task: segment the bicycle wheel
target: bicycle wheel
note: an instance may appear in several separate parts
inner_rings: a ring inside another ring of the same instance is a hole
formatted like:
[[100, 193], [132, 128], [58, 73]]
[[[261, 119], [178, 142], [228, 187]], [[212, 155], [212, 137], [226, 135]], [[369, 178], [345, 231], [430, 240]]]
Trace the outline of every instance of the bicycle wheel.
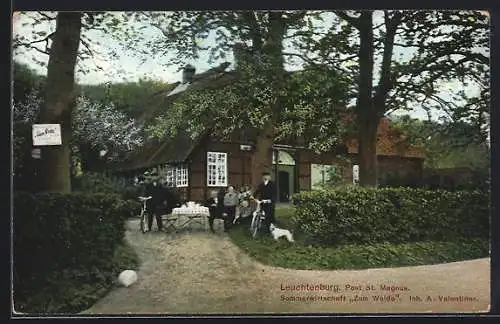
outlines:
[[253, 215], [252, 222], [250, 227], [250, 231], [253, 238], [255, 238], [257, 235], [260, 227], [261, 217], [260, 213], [258, 212]]
[[147, 214], [144, 209], [141, 210], [140, 221], [140, 230], [143, 232], [141, 233], [146, 233], [148, 231], [147, 228]]

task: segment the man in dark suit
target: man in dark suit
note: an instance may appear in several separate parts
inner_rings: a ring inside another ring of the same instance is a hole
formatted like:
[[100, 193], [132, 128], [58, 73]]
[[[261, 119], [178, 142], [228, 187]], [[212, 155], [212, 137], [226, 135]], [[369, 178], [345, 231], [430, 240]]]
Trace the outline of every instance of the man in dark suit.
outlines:
[[269, 172], [265, 172], [261, 175], [263, 175], [263, 182], [259, 184], [255, 192], [254, 196], [259, 200], [268, 202], [261, 205], [262, 210], [265, 212], [266, 218], [265, 222], [266, 228], [269, 232], [269, 227], [271, 223], [275, 223], [275, 211], [276, 195], [275, 184], [271, 180], [271, 176]]
[[153, 217], [157, 218], [156, 219], [158, 230], [161, 231], [162, 229], [161, 208], [163, 204], [164, 198], [162, 195], [161, 189], [158, 183], [155, 179], [152, 183], [147, 183], [145, 189], [144, 196], [150, 196], [153, 198], [146, 202], [146, 209], [148, 216], [148, 231], [152, 230], [153, 221]]
[[165, 184], [160, 185], [161, 197], [163, 198], [162, 209], [163, 207], [162, 213], [167, 215], [172, 213], [173, 209], [181, 206], [181, 196], [176, 187], [170, 187]]

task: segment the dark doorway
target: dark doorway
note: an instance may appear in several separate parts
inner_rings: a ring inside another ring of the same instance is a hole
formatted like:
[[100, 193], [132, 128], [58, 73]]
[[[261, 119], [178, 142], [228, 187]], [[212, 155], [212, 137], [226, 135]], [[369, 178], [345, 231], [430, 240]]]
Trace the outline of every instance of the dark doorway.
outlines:
[[290, 189], [289, 172], [285, 171], [279, 171], [278, 175], [279, 197], [279, 201], [282, 202], [289, 202], [290, 198], [289, 196], [290, 194]]

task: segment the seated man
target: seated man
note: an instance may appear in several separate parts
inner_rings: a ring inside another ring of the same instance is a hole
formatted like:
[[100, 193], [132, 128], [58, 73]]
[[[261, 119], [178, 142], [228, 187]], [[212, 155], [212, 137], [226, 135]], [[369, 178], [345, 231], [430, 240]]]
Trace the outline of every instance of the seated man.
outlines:
[[224, 221], [224, 228], [225, 232], [228, 232], [231, 228], [236, 215], [236, 211], [239, 201], [239, 196], [236, 192], [233, 186], [228, 186], [228, 188], [227, 192], [224, 197], [224, 206], [227, 217]]
[[213, 225], [215, 219], [223, 219], [223, 213], [224, 209], [223, 202], [223, 197], [221, 200], [220, 193], [216, 191], [212, 191], [211, 193], [211, 197], [206, 201], [205, 206], [209, 208], [209, 223], [211, 231], [214, 232]]

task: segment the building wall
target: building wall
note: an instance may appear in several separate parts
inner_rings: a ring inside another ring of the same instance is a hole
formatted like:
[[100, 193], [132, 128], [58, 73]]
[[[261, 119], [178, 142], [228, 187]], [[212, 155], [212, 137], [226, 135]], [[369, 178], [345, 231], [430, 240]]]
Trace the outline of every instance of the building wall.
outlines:
[[311, 151], [301, 151], [299, 155], [300, 161], [300, 190], [311, 190], [312, 179], [311, 178], [311, 164], [328, 165], [334, 165], [341, 173], [342, 183], [352, 183], [352, 167], [355, 163], [355, 155], [347, 155], [342, 159], [339, 158], [333, 153], [316, 154]]
[[250, 171], [251, 169], [250, 152], [240, 151], [240, 144], [236, 143], [226, 143], [207, 140], [194, 151], [191, 156], [190, 195], [190, 200], [201, 201], [207, 200], [212, 190], [219, 190], [223, 187], [207, 187], [207, 152], [223, 152], [227, 153], [228, 169], [228, 185], [240, 186], [245, 184], [249, 184], [251, 175]]
[[[358, 163], [356, 154], [349, 154], [342, 158], [338, 158], [334, 153], [327, 153], [319, 155], [309, 151], [304, 151], [300, 153], [300, 168], [301, 172], [300, 179], [300, 190], [311, 190], [311, 164], [335, 165], [336, 169], [341, 172], [342, 184], [353, 184], [353, 166]], [[379, 180], [380, 184], [385, 184], [386, 180], [392, 176], [401, 178], [404, 183], [418, 185], [421, 183], [423, 175], [423, 159], [397, 156], [378, 156]]]
[[[228, 185], [240, 186], [251, 183], [251, 152], [241, 151], [239, 143], [226, 143], [207, 140], [192, 153], [190, 161], [190, 180], [188, 194], [190, 200], [203, 201], [209, 197], [212, 190], [220, 190], [222, 187], [207, 187], [207, 171], [206, 166], [207, 152], [224, 152], [228, 154]], [[357, 164], [356, 154], [348, 154], [343, 158], [339, 158], [333, 153], [316, 154], [308, 150], [300, 150], [297, 154], [290, 152], [297, 159], [295, 167], [298, 169], [299, 191], [311, 190], [311, 164], [317, 164], [334, 165], [341, 173], [342, 183], [353, 184], [353, 165]], [[381, 184], [385, 184], [387, 179], [396, 175], [408, 182], [420, 184], [423, 171], [423, 159], [394, 156], [387, 157], [379, 156], [379, 180]], [[292, 189], [294, 185], [293, 179], [290, 183]]]

